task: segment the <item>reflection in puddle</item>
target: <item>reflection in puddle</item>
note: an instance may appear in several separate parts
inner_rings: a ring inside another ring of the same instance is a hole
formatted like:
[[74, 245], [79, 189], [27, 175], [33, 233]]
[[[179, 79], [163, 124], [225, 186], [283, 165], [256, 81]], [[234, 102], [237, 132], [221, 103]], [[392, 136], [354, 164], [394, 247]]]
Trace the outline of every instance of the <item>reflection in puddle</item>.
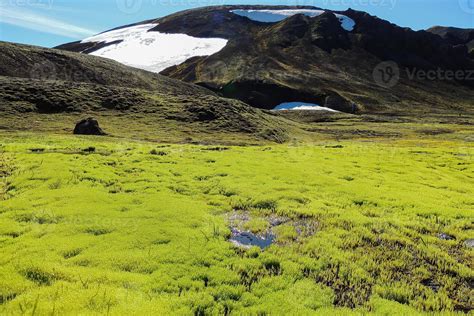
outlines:
[[274, 242], [275, 236], [268, 233], [263, 236], [259, 236], [249, 232], [241, 231], [232, 228], [232, 237], [230, 238], [230, 242], [239, 247], [246, 248], [250, 248], [254, 246], [260, 247], [262, 250], [268, 247]]

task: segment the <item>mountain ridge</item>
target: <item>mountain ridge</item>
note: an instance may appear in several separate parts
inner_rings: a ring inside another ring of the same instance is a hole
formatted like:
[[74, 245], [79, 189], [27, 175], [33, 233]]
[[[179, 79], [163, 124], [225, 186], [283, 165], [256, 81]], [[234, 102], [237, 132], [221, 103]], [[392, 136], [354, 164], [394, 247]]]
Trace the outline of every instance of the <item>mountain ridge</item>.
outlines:
[[462, 45], [466, 46], [469, 51], [469, 55], [474, 59], [474, 28], [462, 28], [439, 26], [435, 26], [428, 29], [427, 31], [434, 34], [438, 35], [445, 40], [449, 42], [453, 45]]
[[[416, 74], [435, 70], [468, 72], [474, 70], [474, 63], [464, 46], [453, 45], [439, 36], [427, 31], [416, 31], [398, 26], [364, 12], [352, 10], [332, 11], [313, 17], [297, 14], [275, 23], [260, 22], [235, 14], [231, 10], [293, 10], [297, 9], [323, 10], [313, 6], [215, 6], [188, 10], [150, 21], [158, 24], [148, 32], [177, 33], [204, 38], [218, 37], [228, 39], [227, 45], [218, 52], [208, 56], [192, 56], [184, 62], [159, 72], [173, 78], [203, 86], [225, 97], [238, 99], [258, 108], [271, 109], [283, 102], [310, 102], [352, 114], [356, 103], [357, 113], [395, 112], [434, 108], [463, 108], [472, 111], [472, 104], [465, 101], [473, 98], [474, 80], [428, 80], [409, 78], [412, 70]], [[394, 62], [401, 76], [394, 86], [386, 87], [375, 79], [374, 74], [378, 67], [385, 62]], [[344, 15], [356, 22], [353, 31], [346, 31], [338, 25], [334, 14]], [[82, 45], [71, 43], [59, 48], [74, 50], [82, 50]], [[460, 93], [452, 93], [453, 88]]]

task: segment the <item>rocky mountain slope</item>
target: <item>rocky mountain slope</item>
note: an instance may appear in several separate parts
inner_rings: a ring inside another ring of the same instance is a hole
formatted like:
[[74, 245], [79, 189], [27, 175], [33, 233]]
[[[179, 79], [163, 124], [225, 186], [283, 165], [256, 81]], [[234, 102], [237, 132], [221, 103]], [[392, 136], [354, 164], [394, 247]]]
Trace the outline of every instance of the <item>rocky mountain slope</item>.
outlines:
[[112, 60], [52, 49], [4, 42], [0, 42], [0, 75], [6, 77], [13, 77], [37, 80], [69, 81], [92, 84], [152, 90], [169, 93], [178, 93], [186, 95], [213, 95], [206, 89], [200, 88], [195, 85], [183, 83], [158, 74], [126, 66]]
[[129, 67], [108, 59], [51, 49], [0, 42], [0, 80], [2, 87], [0, 94], [0, 112], [4, 115], [20, 116], [24, 117], [30, 113], [54, 115], [66, 115], [77, 117], [92, 115], [96, 117], [121, 117], [127, 122], [127, 128], [112, 127], [124, 135], [136, 125], [144, 125], [152, 136], [154, 125], [157, 129], [167, 127], [176, 131], [193, 130], [197, 136], [200, 132], [213, 133], [211, 132], [245, 134], [257, 139], [284, 140], [284, 131], [273, 126], [283, 126], [275, 117], [235, 100], [221, 98], [209, 90], [201, 87], [165, 77], [161, 75]]
[[440, 36], [454, 46], [458, 45], [467, 47], [469, 51], [471, 58], [474, 58], [474, 29], [466, 29], [451, 27], [436, 26], [426, 30], [429, 32]]
[[[417, 32], [400, 27], [363, 12], [349, 10], [342, 12], [333, 12], [307, 6], [220, 6], [188, 10], [155, 20], [150, 20], [101, 34], [95, 42], [93, 37], [80, 42], [65, 44], [58, 48], [116, 59], [127, 64], [133, 64], [133, 60], [141, 57], [143, 45], [150, 49], [156, 43], [164, 43], [172, 38], [163, 38], [164, 34], [186, 35], [189, 53], [186, 60], [181, 56], [170, 66], [163, 53], [152, 49], [146, 51], [146, 62], [135, 67], [159, 70], [164, 75], [206, 87], [224, 96], [241, 100], [255, 107], [271, 109], [285, 102], [306, 102], [345, 112], [372, 113], [443, 110], [473, 111], [474, 62], [464, 44], [453, 43], [435, 34], [424, 31]], [[226, 46], [209, 44], [206, 40], [226, 40]], [[141, 33], [135, 32], [146, 24], [146, 30]], [[454, 78], [448, 75], [456, 72], [461, 75]]]

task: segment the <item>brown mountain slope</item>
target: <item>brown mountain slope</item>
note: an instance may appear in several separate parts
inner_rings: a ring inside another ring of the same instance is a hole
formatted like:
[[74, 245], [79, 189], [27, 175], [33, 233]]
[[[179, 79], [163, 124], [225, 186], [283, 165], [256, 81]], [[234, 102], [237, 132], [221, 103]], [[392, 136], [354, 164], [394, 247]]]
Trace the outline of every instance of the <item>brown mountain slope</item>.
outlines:
[[[193, 136], [199, 138], [204, 133], [211, 138], [213, 133], [217, 135], [234, 134], [249, 138], [282, 141], [286, 138], [284, 130], [274, 126], [284, 126], [283, 120], [253, 108], [239, 101], [221, 98], [207, 89], [152, 73], [125, 66], [113, 61], [97, 57], [57, 50], [0, 42], [0, 80], [2, 87], [0, 94], [0, 112], [4, 117], [10, 115], [15, 121], [19, 118], [38, 120], [48, 120], [54, 117], [55, 123], [65, 128], [58, 122], [69, 121], [88, 115], [103, 118], [99, 121], [121, 136], [130, 136], [133, 130], [140, 130], [151, 139], [157, 130], [169, 129], [170, 133], [183, 140], [192, 131]], [[70, 131], [75, 127], [71, 124], [66, 129]], [[47, 114], [48, 116], [33, 116], [36, 114]], [[111, 126], [112, 122], [120, 126]]]

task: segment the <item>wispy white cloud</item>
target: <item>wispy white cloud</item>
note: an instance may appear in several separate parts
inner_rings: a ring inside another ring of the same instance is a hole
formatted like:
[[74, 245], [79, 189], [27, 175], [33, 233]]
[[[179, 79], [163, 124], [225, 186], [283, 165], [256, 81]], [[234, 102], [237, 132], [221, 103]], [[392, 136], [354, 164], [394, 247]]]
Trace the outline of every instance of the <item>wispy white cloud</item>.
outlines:
[[33, 12], [29, 11], [23, 7], [22, 8], [16, 7], [8, 7], [0, 6], [0, 23], [4, 23], [14, 25], [20, 27], [42, 32], [59, 35], [71, 38], [80, 38], [98, 33], [96, 31], [75, 25], [68, 23]]

